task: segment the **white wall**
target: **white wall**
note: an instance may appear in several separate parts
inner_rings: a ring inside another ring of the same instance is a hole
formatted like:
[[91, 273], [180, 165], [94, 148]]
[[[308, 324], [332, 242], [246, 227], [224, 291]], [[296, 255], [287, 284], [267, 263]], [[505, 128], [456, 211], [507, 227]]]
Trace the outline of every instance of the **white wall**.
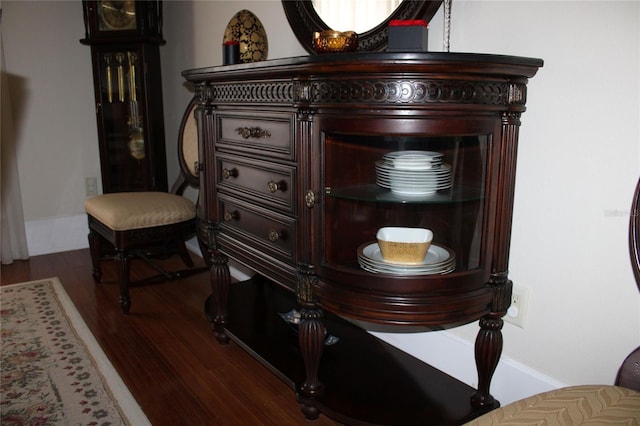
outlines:
[[[505, 332], [505, 354], [569, 384], [612, 383], [621, 359], [640, 344], [640, 298], [631, 272], [627, 243], [630, 202], [640, 169], [639, 97], [640, 91], [640, 3], [607, 1], [569, 2], [506, 2], [465, 1], [455, 4], [453, 47], [457, 49], [537, 56], [545, 59], [545, 67], [530, 81], [528, 102], [521, 132], [510, 268], [513, 281], [530, 289], [531, 297], [525, 330], [507, 325]], [[476, 332], [468, 328], [458, 334], [467, 337]]]
[[85, 192], [84, 177], [99, 176], [98, 142], [89, 47], [81, 45], [79, 41], [84, 35], [82, 4], [75, 1], [25, 1], [3, 0], [2, 28], [6, 70], [9, 76], [12, 108], [17, 136], [17, 152], [25, 218], [29, 221], [74, 215], [82, 212]]
[[[529, 311], [524, 329], [505, 324], [505, 355], [494, 380], [493, 391], [504, 403], [538, 389], [566, 384], [612, 383], [622, 358], [640, 343], [640, 298], [630, 268], [626, 242], [631, 196], [640, 172], [640, 1], [485, 1], [458, 0], [453, 2], [451, 50], [541, 57], [546, 64], [529, 83], [528, 111], [522, 116], [510, 274], [515, 283], [530, 289]], [[3, 1], [3, 34], [7, 69], [20, 83], [11, 89], [18, 93], [18, 157], [25, 213], [30, 226], [78, 241], [85, 241], [86, 230], [83, 226], [84, 176], [99, 176], [99, 169], [89, 50], [77, 42], [84, 34], [80, 2]], [[175, 141], [179, 120], [190, 97], [179, 74], [183, 69], [221, 64], [222, 35], [231, 16], [241, 9], [249, 9], [260, 18], [268, 34], [270, 59], [305, 54], [292, 34], [278, 0], [242, 1], [170, 1], [165, 3], [165, 34], [168, 44], [161, 49], [169, 175], [176, 174]], [[478, 326], [473, 324], [444, 333], [380, 334], [384, 338], [471, 384], [475, 381], [471, 347]], [[440, 12], [429, 27], [430, 50], [442, 49], [442, 17]], [[46, 245], [60, 239], [51, 237], [38, 252], [46, 252]]]

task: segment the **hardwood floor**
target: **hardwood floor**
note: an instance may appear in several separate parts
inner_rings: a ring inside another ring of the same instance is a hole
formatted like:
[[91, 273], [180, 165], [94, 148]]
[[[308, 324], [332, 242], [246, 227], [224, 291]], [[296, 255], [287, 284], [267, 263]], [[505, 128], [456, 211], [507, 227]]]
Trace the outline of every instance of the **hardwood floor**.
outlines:
[[[52, 277], [58, 277], [90, 329], [150, 420], [155, 425], [334, 425], [339, 424], [322, 415], [314, 422], [308, 422], [301, 413], [292, 390], [236, 344], [220, 345], [215, 340], [204, 313], [204, 302], [210, 291], [207, 272], [175, 281], [137, 286], [131, 289], [132, 306], [130, 315], [122, 314], [118, 302], [115, 262], [103, 261], [103, 282], [95, 285], [92, 278], [90, 257], [87, 249], [32, 257], [29, 261], [17, 261], [10, 265], [1, 265], [0, 284], [4, 285]], [[154, 273], [148, 266], [135, 260], [132, 264], [133, 279], [138, 280]], [[183, 267], [178, 257], [162, 261], [168, 267]]]

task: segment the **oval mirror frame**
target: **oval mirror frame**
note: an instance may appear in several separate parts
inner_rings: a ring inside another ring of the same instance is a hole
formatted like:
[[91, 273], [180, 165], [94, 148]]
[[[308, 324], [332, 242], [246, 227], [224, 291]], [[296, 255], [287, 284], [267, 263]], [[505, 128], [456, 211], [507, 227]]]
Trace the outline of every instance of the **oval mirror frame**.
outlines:
[[[402, 20], [423, 19], [429, 22], [442, 4], [442, 0], [431, 1], [411, 0], [404, 0], [388, 18], [367, 32], [358, 33], [358, 51], [376, 52], [385, 50], [388, 43], [388, 21], [393, 20]], [[312, 43], [313, 33], [331, 29], [320, 17], [314, 8], [312, 0], [282, 0], [284, 10], [292, 30], [303, 47], [310, 53], [317, 54], [313, 49]]]

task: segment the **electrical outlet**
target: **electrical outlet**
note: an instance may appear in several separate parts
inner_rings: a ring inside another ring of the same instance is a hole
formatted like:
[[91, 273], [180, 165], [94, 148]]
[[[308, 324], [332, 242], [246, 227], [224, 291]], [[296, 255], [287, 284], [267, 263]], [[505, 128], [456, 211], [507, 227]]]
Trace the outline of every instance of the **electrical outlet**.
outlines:
[[90, 196], [97, 195], [97, 178], [95, 177], [89, 177], [85, 178], [85, 188], [86, 196]]
[[524, 329], [524, 322], [525, 322], [529, 298], [529, 292], [528, 288], [514, 285], [512, 291], [511, 306], [508, 308], [507, 313], [503, 319], [508, 322]]

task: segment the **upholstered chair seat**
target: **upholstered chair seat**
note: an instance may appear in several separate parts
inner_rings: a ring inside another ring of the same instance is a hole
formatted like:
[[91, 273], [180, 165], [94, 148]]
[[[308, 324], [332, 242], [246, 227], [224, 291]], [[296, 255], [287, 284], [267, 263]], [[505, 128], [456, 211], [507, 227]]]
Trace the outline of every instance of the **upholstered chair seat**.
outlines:
[[185, 197], [169, 193], [157, 192], [136, 192], [132, 193], [111, 193], [94, 197], [86, 201], [85, 208], [87, 213], [114, 231], [122, 231], [136, 229], [148, 228], [173, 224], [190, 220], [195, 218], [196, 212], [194, 203]]
[[640, 421], [640, 392], [623, 387], [610, 385], [583, 385], [562, 388], [534, 395], [517, 401], [490, 412], [466, 424], [467, 426], [556, 425], [570, 426], [587, 424], [594, 425], [635, 425]]

